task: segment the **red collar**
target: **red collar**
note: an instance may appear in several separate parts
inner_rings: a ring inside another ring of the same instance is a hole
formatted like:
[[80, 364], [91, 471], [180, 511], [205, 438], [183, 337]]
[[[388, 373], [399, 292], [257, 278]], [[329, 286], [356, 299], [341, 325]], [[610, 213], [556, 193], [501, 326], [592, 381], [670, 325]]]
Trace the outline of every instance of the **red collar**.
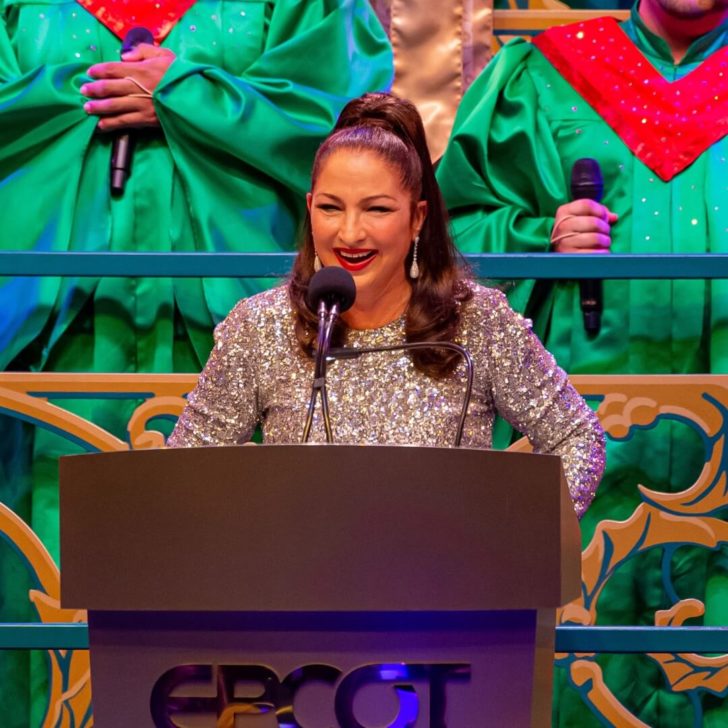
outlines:
[[76, 0], [118, 37], [123, 39], [127, 32], [133, 27], [144, 27], [150, 30], [157, 43], [161, 42], [190, 7], [194, 4], [195, 0], [161, 0], [157, 3], [150, 0]]
[[712, 145], [728, 133], [728, 46], [715, 52], [694, 70], [677, 81], [669, 82], [657, 71], [612, 18], [598, 18], [594, 20], [549, 29], [534, 39], [534, 44], [564, 78], [595, 110], [618, 135], [635, 156], [662, 179], [668, 181], [681, 172]]

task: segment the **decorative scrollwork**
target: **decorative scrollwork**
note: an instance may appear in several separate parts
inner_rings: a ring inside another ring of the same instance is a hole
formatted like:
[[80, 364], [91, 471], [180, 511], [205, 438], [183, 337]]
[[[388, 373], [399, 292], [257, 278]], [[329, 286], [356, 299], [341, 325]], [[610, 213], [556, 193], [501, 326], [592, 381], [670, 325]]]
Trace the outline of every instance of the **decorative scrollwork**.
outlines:
[[[86, 611], [65, 609], [60, 607], [60, 577], [58, 569], [52, 558], [38, 537], [17, 515], [0, 502], [0, 536], [13, 545], [24, 561], [37, 587], [29, 591], [29, 599], [34, 604], [41, 623], [70, 623], [86, 621]], [[90, 664], [88, 650], [49, 650], [49, 689], [48, 708], [40, 728], [91, 728], [93, 721], [91, 710]]]
[[[605, 520], [598, 524], [591, 541], [582, 554], [582, 597], [560, 610], [560, 623], [596, 624], [598, 598], [610, 577], [620, 565], [646, 551], [658, 547], [673, 550], [684, 545], [713, 549], [728, 541], [728, 523], [722, 519], [720, 510], [728, 506], [726, 440], [728, 429], [728, 377], [708, 376], [635, 377], [574, 377], [582, 394], [602, 397], [598, 413], [605, 429], [613, 438], [626, 439], [634, 429], [652, 426], [661, 418], [680, 420], [701, 432], [706, 446], [706, 463], [695, 483], [679, 493], [660, 493], [635, 483], [643, 500], [630, 517], [620, 522]], [[720, 696], [728, 695], [728, 655], [709, 657], [693, 654], [651, 653], [647, 656], [660, 666], [671, 691], [694, 694], [693, 705], [698, 705], [697, 691], [707, 691]], [[606, 684], [594, 655], [559, 654], [556, 662], [568, 671], [570, 681], [594, 713], [612, 725], [639, 726], [645, 725], [618, 701]], [[691, 598], [676, 601], [670, 608], [654, 613], [654, 626], [679, 625], [704, 613], [704, 605], [699, 600]]]

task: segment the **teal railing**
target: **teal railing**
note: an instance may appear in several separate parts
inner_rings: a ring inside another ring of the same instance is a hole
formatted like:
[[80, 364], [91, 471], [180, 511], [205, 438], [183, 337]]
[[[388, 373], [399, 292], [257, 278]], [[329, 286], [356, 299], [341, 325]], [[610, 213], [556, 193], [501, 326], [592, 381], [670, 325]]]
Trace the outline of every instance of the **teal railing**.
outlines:
[[[641, 627], [622, 626], [614, 627], [561, 625], [556, 627], [556, 652], [572, 653], [728, 653], [728, 627]], [[88, 649], [89, 644], [87, 624], [70, 624], [6, 623], [0, 625], [0, 649], [39, 649], [43, 650]]]
[[[139, 253], [25, 252], [3, 251], [0, 255], [0, 276], [161, 277], [201, 277], [278, 278], [288, 274], [294, 257], [294, 253]], [[728, 255], [719, 254], [711, 255], [625, 255], [621, 254], [599, 255], [542, 254], [477, 254], [464, 256], [476, 277], [492, 279], [582, 279], [587, 278], [626, 279], [695, 279], [728, 278]]]

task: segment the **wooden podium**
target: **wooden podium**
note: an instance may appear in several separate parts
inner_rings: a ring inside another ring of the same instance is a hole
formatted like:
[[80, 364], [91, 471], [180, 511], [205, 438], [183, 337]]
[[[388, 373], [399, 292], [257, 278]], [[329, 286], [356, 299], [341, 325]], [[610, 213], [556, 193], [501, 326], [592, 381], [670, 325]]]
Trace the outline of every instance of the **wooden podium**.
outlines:
[[554, 608], [578, 596], [580, 581], [580, 531], [557, 457], [463, 449], [375, 446], [283, 445], [139, 451], [65, 457], [61, 461], [62, 607], [89, 609], [94, 721], [98, 728], [184, 727], [257, 728], [509, 728], [550, 725]]

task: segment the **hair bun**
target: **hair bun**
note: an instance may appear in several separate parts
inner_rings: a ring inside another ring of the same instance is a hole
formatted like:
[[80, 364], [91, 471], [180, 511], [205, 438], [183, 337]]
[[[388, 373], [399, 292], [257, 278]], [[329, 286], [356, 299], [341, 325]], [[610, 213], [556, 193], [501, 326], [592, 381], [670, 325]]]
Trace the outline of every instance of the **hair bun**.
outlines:
[[338, 119], [334, 131], [355, 126], [364, 126], [381, 128], [392, 133], [410, 145], [416, 146], [415, 141], [421, 133], [424, 138], [424, 129], [418, 130], [419, 114], [412, 103], [388, 93], [378, 92], [372, 92], [351, 100], [343, 109]]

